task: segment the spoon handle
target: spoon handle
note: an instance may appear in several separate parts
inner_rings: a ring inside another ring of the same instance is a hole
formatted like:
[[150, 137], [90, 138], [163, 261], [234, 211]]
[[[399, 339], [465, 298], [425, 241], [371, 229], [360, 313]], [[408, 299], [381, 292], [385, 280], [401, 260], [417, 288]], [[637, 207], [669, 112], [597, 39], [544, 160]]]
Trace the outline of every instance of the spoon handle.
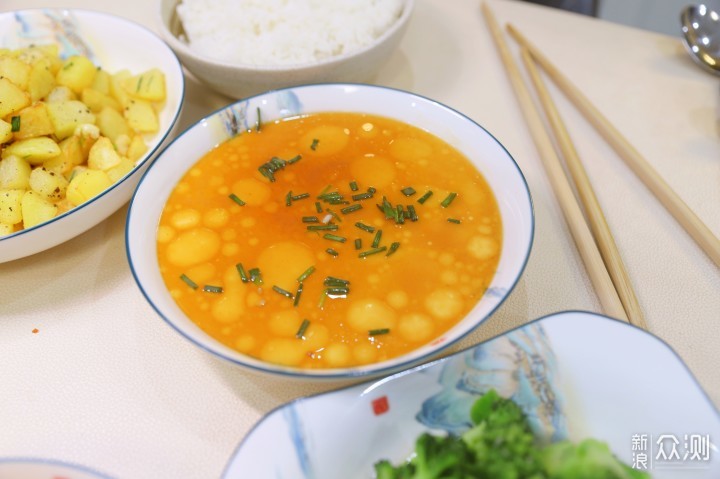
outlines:
[[720, 241], [643, 157], [629, 142], [575, 86], [536, 48], [514, 27], [508, 23], [507, 28], [510, 35], [522, 46], [527, 49], [533, 58], [545, 71], [548, 75], [575, 105], [613, 148], [629, 167], [689, 234], [716, 265], [720, 267]]

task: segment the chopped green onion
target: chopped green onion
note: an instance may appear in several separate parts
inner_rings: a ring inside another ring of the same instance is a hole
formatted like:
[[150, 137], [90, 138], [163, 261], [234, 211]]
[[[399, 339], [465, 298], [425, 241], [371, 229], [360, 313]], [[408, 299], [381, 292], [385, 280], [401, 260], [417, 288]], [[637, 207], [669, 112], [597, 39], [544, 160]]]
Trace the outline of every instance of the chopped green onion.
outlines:
[[259, 286], [263, 284], [263, 281], [261, 272], [259, 268], [253, 268], [248, 271], [248, 272], [250, 276], [250, 281]]
[[303, 194], [295, 195], [291, 197], [292, 201], [295, 201], [307, 198], [311, 195], [308, 193], [301, 193]]
[[276, 182], [273, 171], [271, 169], [264, 165], [263, 165], [258, 168], [259, 172], [266, 178], [271, 182]]
[[258, 131], [258, 133], [261, 129], [261, 111], [259, 107], [257, 107], [256, 110], [257, 114], [256, 127], [256, 131]]
[[351, 191], [358, 191], [358, 186], [356, 181], [351, 181], [349, 184]]
[[452, 218], [448, 218], [447, 221], [451, 223], [458, 224], [462, 223], [460, 219]]
[[323, 211], [323, 210], [322, 206], [320, 202], [315, 202], [316, 211], [319, 213], [322, 213]]
[[358, 203], [356, 203], [349, 206], [345, 207], [341, 209], [341, 213], [346, 214], [362, 209], [362, 205]]
[[325, 251], [332, 256], [336, 257], [340, 254], [337, 251], [331, 248], [327, 248]]
[[377, 191], [376, 188], [373, 187], [369, 187], [368, 190], [369, 193], [373, 194]]
[[305, 223], [318, 223], [319, 221], [318, 217], [316, 216], [303, 216], [302, 218], [302, 222]]
[[377, 231], [370, 246], [373, 248], [377, 248], [379, 245], [382, 235], [382, 230], [377, 230]]
[[362, 230], [366, 231], [367, 232], [372, 233], [376, 230], [375, 229], [373, 226], [365, 225], [365, 224], [361, 222], [357, 222], [356, 224], [355, 222], [355, 226]]
[[310, 321], [307, 319], [303, 319], [303, 320], [296, 334], [296, 338], [301, 339], [305, 336], [304, 335], [310, 324]]
[[181, 273], [180, 278], [180, 279], [193, 289], [197, 289], [199, 286], [186, 275]]
[[377, 329], [369, 330], [368, 333], [369, 336], [375, 336], [387, 334], [390, 332], [390, 328], [381, 328]]
[[294, 297], [292, 293], [276, 285], [273, 285], [272, 288], [274, 291], [290, 299], [293, 299]]
[[433, 194], [432, 190], [429, 190], [421, 196], [417, 201], [418, 203], [423, 204], [430, 198]]
[[306, 279], [315, 271], [315, 266], [311, 266], [304, 271], [297, 279], [297, 281], [301, 283]]
[[303, 290], [303, 284], [304, 283], [300, 282], [297, 289], [296, 293], [294, 297], [293, 306], [296, 307], [299, 305], [300, 298]]
[[300, 156], [299, 154], [294, 157], [288, 160], [287, 159], [287, 164], [292, 164], [302, 159], [301, 154]]
[[358, 250], [362, 248], [362, 240], [359, 238], [358, 238], [354, 240], [355, 249]]
[[388, 248], [385, 246], [381, 246], [383, 247], [379, 247], [364, 251], [364, 252], [359, 253], [358, 257], [363, 258], [364, 258], [368, 256], [380, 253], [386, 250]]
[[286, 194], [285, 201], [286, 206], [291, 206], [292, 202], [292, 191], [290, 191]]
[[416, 190], [414, 188], [410, 187], [405, 187], [407, 188], [404, 188], [400, 191], [406, 196], [411, 196], [415, 194], [416, 194]]
[[412, 205], [407, 205], [407, 210], [409, 214], [409, 219], [414, 222], [418, 220], [418, 217], [414, 206]]
[[337, 221], [342, 223], [342, 219], [339, 215], [329, 208], [327, 208], [326, 211], [328, 213]]
[[396, 223], [399, 224], [404, 224], [405, 215], [402, 204], [401, 206], [399, 203], [396, 207]]
[[206, 285], [203, 287], [203, 291], [211, 293], [218, 293], [218, 294], [223, 292], [223, 288], [219, 286], [210, 285]]
[[242, 282], [246, 283], [247, 281], [248, 283], [248, 277], [246, 272], [242, 264], [243, 263], [238, 263], [237, 265], [236, 263], [236, 268], [240, 276]]
[[307, 230], [310, 231], [322, 231], [324, 230], [335, 231], [339, 229], [339, 226], [335, 224], [327, 224], [325, 225], [313, 225], [307, 226]]
[[330, 287], [332, 288], [327, 288], [325, 291], [327, 296], [332, 297], [330, 298], [339, 297], [345, 297], [347, 296], [349, 292], [349, 288], [345, 287]]
[[330, 276], [329, 276], [323, 281], [324, 286], [347, 286], [351, 283], [349, 282], [351, 281], [343, 279]]
[[12, 116], [11, 119], [11, 131], [14, 132], [18, 132], [20, 129], [21, 121], [21, 117], [19, 116]]
[[386, 256], [390, 256], [391, 255], [400, 247], [400, 243], [398, 242], [393, 242], [390, 247], [386, 255]]
[[246, 203], [235, 194], [233, 193], [232, 192], [229, 196], [230, 199], [236, 203], [241, 206], [244, 206]]
[[322, 309], [327, 298], [327, 294], [326, 291], [323, 291], [320, 298], [318, 305], [318, 307]]
[[441, 207], [445, 208], [449, 206], [455, 198], [457, 195], [457, 193], [452, 192], [448, 194], [448, 195], [441, 203]]
[[342, 243], [346, 242], [346, 238], [341, 236], [336, 235], [329, 233], [323, 234], [323, 238], [326, 239]]
[[386, 219], [392, 219], [397, 220], [397, 211], [387, 199], [385, 196], [383, 196], [381, 205], [378, 205], [379, 209], [384, 213]]
[[372, 198], [374, 194], [368, 191], [368, 192], [356, 194], [351, 196], [352, 201], [359, 201]]
[[310, 147], [313, 151], [315, 151], [319, 142], [319, 140], [317, 139], [313, 139], [311, 144]]

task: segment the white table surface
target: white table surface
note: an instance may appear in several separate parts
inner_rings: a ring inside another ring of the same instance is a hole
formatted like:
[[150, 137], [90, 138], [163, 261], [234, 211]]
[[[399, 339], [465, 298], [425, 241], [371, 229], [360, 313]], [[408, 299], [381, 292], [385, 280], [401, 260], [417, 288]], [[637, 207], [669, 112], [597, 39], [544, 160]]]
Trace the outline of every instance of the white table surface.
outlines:
[[[23, 456], [52, 458], [82, 464], [119, 478], [218, 477], [240, 439], [266, 411], [295, 397], [336, 387], [332, 384], [307, 384], [253, 375], [200, 351], [168, 327], [144, 300], [129, 271], [124, 246], [125, 207], [92, 230], [52, 250], [0, 265], [0, 457]], [[501, 24], [510, 20], [578, 86], [647, 159], [716, 235], [720, 235], [720, 132], [717, 124], [719, 81], [698, 69], [685, 54], [679, 40], [561, 11], [518, 2], [497, 0], [489, 2]], [[483, 19], [477, 0], [417, 0], [416, 10], [400, 48], [374, 82], [426, 95], [461, 111], [483, 125], [505, 145], [525, 173], [535, 202], [536, 234], [530, 261], [516, 289], [498, 312], [458, 346], [463, 348], [550, 313], [567, 309], [601, 310], [563, 219]], [[635, 287], [651, 332], [666, 341], [679, 355], [715, 404], [720, 404], [720, 272], [585, 120], [555, 89], [551, 90], [589, 173]], [[122, 15], [156, 30], [156, 1], [32, 0], [2, 0], [0, 11], [33, 7], [84, 7]], [[186, 103], [180, 122], [183, 128], [230, 101], [188, 78]]]

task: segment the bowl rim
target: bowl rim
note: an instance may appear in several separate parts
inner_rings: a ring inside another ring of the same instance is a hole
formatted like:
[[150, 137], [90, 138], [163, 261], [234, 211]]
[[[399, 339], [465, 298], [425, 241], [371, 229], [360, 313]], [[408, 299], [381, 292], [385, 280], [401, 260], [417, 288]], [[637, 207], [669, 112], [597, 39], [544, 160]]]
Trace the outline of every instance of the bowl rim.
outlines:
[[[260, 73], [274, 73], [288, 71], [298, 71], [336, 64], [362, 55], [372, 50], [386, 41], [406, 26], [414, 10], [415, 0], [403, 0], [403, 9], [401, 14], [389, 28], [371, 42], [360, 49], [338, 55], [333, 56], [314, 62], [271, 65], [258, 65], [250, 63], [235, 63], [207, 57], [200, 54], [191, 48], [189, 44], [181, 40], [173, 33], [164, 19], [161, 0], [157, 16], [161, 32], [171, 49], [206, 65], [220, 68], [245, 70]], [[170, 19], [177, 14], [176, 9], [178, 3], [182, 0], [171, 0], [173, 5]]]
[[[467, 336], [488, 319], [501, 307], [514, 290], [527, 266], [533, 246], [535, 233], [535, 216], [534, 205], [530, 189], [524, 174], [512, 155], [494, 135], [470, 117], [438, 101], [422, 95], [393, 87], [356, 83], [339, 83], [334, 82], [302, 85], [267, 91], [232, 102], [218, 109], [189, 126], [166, 145], [140, 179], [131, 199], [129, 205], [125, 229], [125, 249], [129, 267], [135, 281], [143, 296], [164, 322], [191, 343], [214, 356], [254, 372], [265, 373], [284, 378], [326, 380], [359, 379], [385, 375], [425, 362], [446, 350]], [[475, 127], [479, 128], [504, 151], [518, 175], [528, 200], [529, 216], [529, 238], [522, 262], [503, 297], [499, 299], [498, 303], [473, 325], [456, 337], [448, 339], [420, 356], [407, 358], [410, 353], [387, 360], [392, 363], [377, 367], [380, 363], [374, 363], [346, 368], [302, 369], [268, 363], [255, 358], [260, 364], [256, 365], [231, 357], [204, 344], [189, 335], [171, 319], [165, 316], [143, 285], [132, 259], [130, 234], [134, 211], [137, 206], [136, 200], [146, 178], [165, 153], [181, 138], [191, 130], [202, 126], [208, 119], [233, 106], [267, 95], [272, 95], [287, 91], [325, 87], [358, 87], [370, 90], [382, 90], [419, 99], [431, 103], [452, 114], [457, 115]]]
[[[184, 104], [186, 85], [181, 63], [177, 55], [157, 33], [142, 25], [127, 18], [90, 9], [79, 8], [49, 7], [47, 8], [33, 8], [0, 12], [0, 17], [14, 15], [25, 12], [36, 14], [51, 11], [76, 13], [95, 15], [114, 21], [129, 24], [144, 31], [157, 39], [161, 48], [166, 48], [171, 57], [176, 63], [181, 74], [179, 101], [175, 112], [165, 132], [159, 138], [157, 144], [146, 152], [143, 159], [127, 174], [96, 196], [47, 221], [31, 227], [20, 230], [5, 236], [0, 236], [0, 248], [3, 241], [7, 241], [35, 231], [43, 227], [64, 219], [74, 213], [78, 212], [95, 203], [123, 184], [141, 168], [158, 155], [161, 147], [172, 131], [181, 113]], [[38, 252], [45, 251], [51, 248], [44, 248]]]

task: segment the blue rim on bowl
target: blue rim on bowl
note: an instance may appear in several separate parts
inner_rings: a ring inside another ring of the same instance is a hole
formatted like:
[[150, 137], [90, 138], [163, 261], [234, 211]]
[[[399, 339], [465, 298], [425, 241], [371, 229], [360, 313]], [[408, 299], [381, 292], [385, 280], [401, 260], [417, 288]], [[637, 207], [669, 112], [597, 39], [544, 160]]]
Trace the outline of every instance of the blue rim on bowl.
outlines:
[[[277, 90], [247, 98], [220, 109], [187, 129], [163, 150], [143, 176], [131, 201], [126, 228], [126, 251], [133, 276], [145, 298], [165, 322], [192, 343], [220, 358], [256, 371], [273, 373], [286, 377], [325, 379], [339, 379], [358, 378], [389, 373], [429, 359], [463, 338], [497, 310], [516, 285], [528, 261], [534, 234], [534, 214], [528, 185], [518, 165], [502, 144], [481, 126], [463, 114], [436, 101], [398, 89], [360, 84], [316, 84]], [[517, 198], [509, 195], [497, 198], [503, 215], [504, 241], [517, 241], [514, 258], [502, 254], [493, 282], [484, 297], [468, 316], [482, 314], [472, 324], [465, 323], [450, 330], [452, 337], [440, 337], [440, 344], [425, 346], [399, 358], [371, 365], [339, 370], [304, 370], [273, 365], [241, 354], [211, 340], [187, 319], [170, 297], [158, 270], [155, 242], [140, 240], [156, 228], [165, 201], [181, 176], [212, 147], [242, 131], [253, 128], [256, 108], [262, 106], [262, 119], [270, 121], [279, 118], [322, 111], [355, 111], [391, 117], [428, 130], [426, 123], [436, 122], [447, 134], [434, 133], [462, 150], [463, 145], [453, 144], [461, 141], [453, 136], [448, 120], [456, 126], [460, 124], [486, 135], [471, 135], [473, 140], [497, 155], [493, 171], [488, 170], [488, 165], [475, 165], [494, 187], [490, 174], [506, 175], [516, 188]], [[367, 104], [367, 95], [383, 96], [383, 104], [372, 107]], [[386, 103], [390, 100], [405, 105], [407, 111], [398, 112]], [[514, 221], [519, 224], [517, 235], [508, 234], [506, 227]], [[179, 158], [179, 153], [186, 156], [191, 148], [198, 150], [193, 160]], [[444, 123], [435, 119], [431, 113], [444, 113]], [[346, 104], [334, 106], [341, 97]], [[495, 280], [502, 276], [504, 282], [498, 285]], [[307, 101], [315, 102], [305, 111]], [[481, 306], [483, 313], [474, 313]]]

